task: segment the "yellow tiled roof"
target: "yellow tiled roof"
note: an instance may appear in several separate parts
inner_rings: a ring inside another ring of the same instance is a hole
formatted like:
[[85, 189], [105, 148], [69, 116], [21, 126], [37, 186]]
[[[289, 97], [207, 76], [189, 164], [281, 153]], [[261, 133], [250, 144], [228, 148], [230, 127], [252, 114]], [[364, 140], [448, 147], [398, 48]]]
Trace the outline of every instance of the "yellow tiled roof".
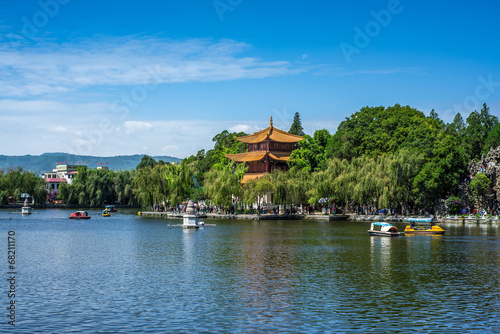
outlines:
[[304, 137], [291, 134], [285, 131], [275, 128], [272, 123], [272, 116], [271, 118], [271, 122], [270, 126], [266, 128], [251, 135], [235, 138], [239, 141], [249, 144], [250, 143], [258, 143], [262, 142], [268, 138], [274, 141], [284, 143], [293, 143], [301, 141]]
[[259, 151], [261, 152], [252, 152], [236, 154], [225, 154], [226, 158], [230, 159], [237, 162], [244, 162], [259, 161], [263, 159], [266, 156], [267, 152], [263, 151]]
[[260, 177], [261, 177], [267, 173], [248, 173], [244, 175], [241, 181], [242, 184], [246, 183], [248, 181], [256, 179]]
[[268, 156], [274, 160], [283, 161], [288, 161], [290, 156], [290, 153], [288, 152], [270, 152]]
[[263, 160], [268, 153], [270, 160], [283, 161], [289, 161], [290, 152], [274, 152], [258, 151], [256, 152], [249, 152], [237, 154], [225, 154], [226, 158], [230, 159], [236, 162], [248, 162], [259, 161]]

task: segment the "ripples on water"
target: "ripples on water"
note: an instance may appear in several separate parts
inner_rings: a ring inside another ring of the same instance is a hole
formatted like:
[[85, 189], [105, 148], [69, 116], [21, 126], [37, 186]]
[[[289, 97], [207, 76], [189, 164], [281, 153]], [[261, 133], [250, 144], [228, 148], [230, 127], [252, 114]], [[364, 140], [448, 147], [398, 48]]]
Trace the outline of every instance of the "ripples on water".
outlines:
[[[445, 226], [446, 236], [403, 236], [396, 238], [370, 237], [366, 232], [370, 223], [283, 221], [214, 221], [218, 227], [193, 231], [167, 226], [180, 222], [142, 218], [121, 212], [109, 218], [100, 217], [100, 212], [94, 210], [90, 221], [69, 221], [67, 210], [44, 210], [29, 217], [14, 216], [12, 221], [0, 220], [3, 231], [16, 230], [18, 259], [17, 332], [38, 333], [98, 332], [105, 333], [175, 332], [180, 333], [244, 333], [263, 332], [304, 333], [345, 332], [402, 333], [415, 332], [432, 333], [499, 332], [499, 284], [500, 240], [497, 226]], [[0, 331], [8, 328], [5, 321], [0, 326]], [[0, 211], [0, 218], [9, 214]]]

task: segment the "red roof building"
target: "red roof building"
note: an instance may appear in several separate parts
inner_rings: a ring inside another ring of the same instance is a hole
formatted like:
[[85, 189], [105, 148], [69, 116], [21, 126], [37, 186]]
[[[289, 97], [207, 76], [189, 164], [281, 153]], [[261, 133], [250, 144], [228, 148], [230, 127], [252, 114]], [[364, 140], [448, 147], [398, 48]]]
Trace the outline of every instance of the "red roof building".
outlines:
[[239, 163], [245, 163], [248, 169], [242, 180], [242, 184], [252, 179], [258, 178], [275, 169], [288, 170], [287, 162], [293, 150], [298, 147], [298, 143], [304, 137], [291, 134], [285, 131], [275, 128], [271, 117], [270, 122], [270, 126], [251, 135], [235, 138], [239, 141], [245, 143], [245, 152], [238, 154], [225, 154], [227, 158]]

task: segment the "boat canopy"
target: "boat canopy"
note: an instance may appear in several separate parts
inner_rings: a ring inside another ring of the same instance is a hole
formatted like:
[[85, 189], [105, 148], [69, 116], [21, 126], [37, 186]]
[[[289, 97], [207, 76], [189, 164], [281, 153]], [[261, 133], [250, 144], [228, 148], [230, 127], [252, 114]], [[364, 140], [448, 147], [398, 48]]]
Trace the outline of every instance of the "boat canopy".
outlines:
[[372, 225], [377, 226], [392, 226], [392, 224], [384, 222], [375, 222], [373, 223], [372, 224]]
[[409, 218], [408, 217], [407, 222], [432, 222], [433, 218]]

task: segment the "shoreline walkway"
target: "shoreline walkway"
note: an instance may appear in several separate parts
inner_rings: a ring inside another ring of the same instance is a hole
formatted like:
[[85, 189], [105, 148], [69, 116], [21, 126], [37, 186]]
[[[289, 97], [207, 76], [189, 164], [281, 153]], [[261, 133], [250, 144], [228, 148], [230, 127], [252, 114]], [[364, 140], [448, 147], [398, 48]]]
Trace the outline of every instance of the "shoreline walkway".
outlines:
[[[328, 221], [352, 221], [369, 222], [373, 221], [398, 222], [405, 223], [408, 218], [430, 218], [421, 216], [395, 216], [373, 215], [361, 215], [351, 214], [345, 215], [335, 214], [292, 214], [288, 215], [280, 214], [276, 215], [272, 214], [227, 214], [201, 213], [198, 218], [215, 219], [260, 220], [305, 220]], [[453, 216], [448, 216], [435, 219], [435, 223], [453, 223], [476, 224], [500, 224], [500, 219], [498, 216], [492, 217], [482, 217], [478, 218], [474, 216], [463, 217]], [[164, 212], [156, 212], [147, 211], [141, 212], [141, 216], [149, 218], [182, 219], [183, 215], [178, 213]]]
[[[348, 215], [336, 215], [314, 214], [296, 214], [284, 215], [276, 214], [278, 215], [270, 214], [228, 214], [200, 213], [198, 218], [215, 219], [229, 219], [252, 220], [316, 220], [329, 221], [348, 220]], [[149, 211], [145, 212], [141, 212], [141, 216], [151, 218], [182, 219], [182, 214], [167, 212], [154, 212]]]

